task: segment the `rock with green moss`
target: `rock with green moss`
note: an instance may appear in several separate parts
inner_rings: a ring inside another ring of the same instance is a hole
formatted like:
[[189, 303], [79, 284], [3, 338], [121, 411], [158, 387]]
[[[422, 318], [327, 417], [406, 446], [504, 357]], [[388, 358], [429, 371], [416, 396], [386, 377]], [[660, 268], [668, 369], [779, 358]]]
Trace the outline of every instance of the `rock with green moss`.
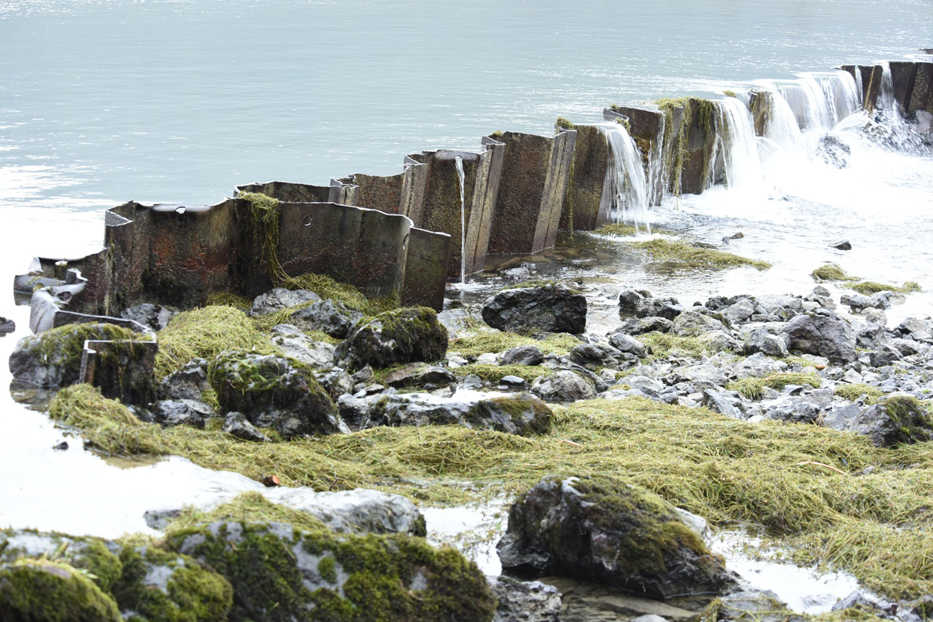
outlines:
[[725, 569], [721, 560], [710, 553], [698, 534], [685, 524], [672, 507], [654, 494], [608, 478], [567, 478], [547, 477], [518, 499], [510, 509], [507, 532], [498, 544], [499, 556], [505, 571], [528, 573], [536, 576], [553, 575], [606, 584], [626, 592], [651, 598], [668, 599], [676, 596], [717, 594], [735, 586], [735, 579]]
[[542, 286], [506, 289], [487, 300], [482, 309], [483, 320], [490, 326], [502, 330], [528, 333], [535, 332], [562, 332], [574, 334], [584, 333], [586, 326], [587, 303], [585, 296], [579, 292], [559, 284], [550, 284]]
[[495, 602], [485, 578], [478, 568], [453, 549], [432, 549], [423, 539], [400, 535], [339, 535], [323, 529], [304, 531], [284, 523], [250, 524], [234, 521], [219, 521], [206, 526], [178, 531], [167, 538], [167, 546], [181, 553], [190, 555], [224, 575], [234, 587], [234, 603], [228, 619], [235, 621], [258, 620], [274, 622], [322, 620], [335, 621], [375, 621], [432, 620], [456, 622], [466, 620], [487, 621], [492, 619]]
[[231, 349], [220, 354], [210, 363], [209, 380], [217, 395], [218, 402], [224, 412], [242, 412], [254, 425], [275, 429], [286, 438], [304, 434], [331, 434], [346, 430], [329, 395], [314, 378], [310, 368], [280, 356], [255, 354]]
[[367, 418], [361, 427], [390, 426], [462, 425], [472, 429], [485, 429], [525, 436], [546, 433], [551, 429], [552, 412], [544, 402], [536, 397], [526, 393], [501, 395], [466, 392], [445, 398], [426, 393], [395, 394], [377, 399], [370, 405]]
[[123, 619], [114, 600], [102, 590], [83, 572], [67, 564], [45, 560], [24, 558], [12, 563], [0, 565], [0, 612], [5, 622], [119, 622]]
[[91, 537], [74, 536], [53, 532], [42, 532], [31, 529], [9, 529], [0, 531], [0, 562], [11, 563], [23, 558], [47, 558], [66, 563], [79, 570], [85, 571], [104, 592], [109, 592], [122, 573], [122, 563], [117, 555], [118, 547], [115, 543]]
[[223, 576], [206, 568], [193, 559], [173, 551], [167, 551], [148, 544], [128, 544], [119, 552], [124, 572], [113, 588], [113, 592], [122, 610], [130, 613], [130, 619], [140, 619], [152, 622], [225, 622], [233, 603], [233, 591], [231, 585]]
[[339, 363], [354, 371], [369, 365], [375, 368], [384, 368], [397, 363], [420, 362], [432, 362], [442, 360], [446, 353], [448, 338], [447, 329], [438, 321], [435, 310], [425, 307], [409, 307], [381, 313], [369, 321], [358, 326], [336, 350], [336, 356]]
[[877, 446], [893, 446], [903, 443], [913, 443], [933, 440], [933, 417], [927, 408], [914, 397], [904, 394], [893, 394], [883, 401], [872, 405], [863, 410], [856, 408], [844, 408], [834, 410], [823, 419], [823, 424], [834, 429], [852, 432], [866, 436]]
[[22, 339], [10, 357], [9, 364], [14, 380], [18, 384], [42, 388], [57, 388], [78, 382], [84, 345], [86, 340], [134, 340], [140, 336], [128, 328], [106, 323], [89, 323], [87, 324], [70, 324], [55, 328], [35, 336], [28, 336]]

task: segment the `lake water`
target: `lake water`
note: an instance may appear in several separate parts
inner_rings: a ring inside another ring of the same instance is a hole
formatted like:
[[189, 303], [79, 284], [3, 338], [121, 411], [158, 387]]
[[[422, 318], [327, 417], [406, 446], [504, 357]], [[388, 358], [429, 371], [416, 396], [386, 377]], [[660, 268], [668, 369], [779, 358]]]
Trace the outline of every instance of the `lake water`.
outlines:
[[[356, 171], [387, 175], [399, 171], [405, 153], [434, 148], [478, 149], [480, 136], [499, 129], [549, 133], [557, 115], [579, 122], [599, 121], [603, 107], [689, 94], [720, 96], [723, 90], [743, 90], [759, 79], [789, 80], [800, 72], [829, 70], [841, 64], [920, 57], [920, 47], [933, 47], [933, 0], [891, 0], [882, 6], [866, 0], [670, 1], [635, 3], [476, 0], [468, 3], [393, 1], [40, 1], [0, 0], [0, 285], [25, 268], [32, 255], [73, 256], [96, 250], [102, 238], [102, 209], [130, 200], [208, 204], [227, 196], [236, 184], [277, 179], [321, 184]], [[933, 158], [928, 154], [890, 152], [839, 129], [853, 150], [849, 168], [836, 170], [807, 158], [762, 160], [763, 179], [752, 188], [720, 188], [652, 209], [652, 221], [671, 223], [708, 242], [740, 230], [746, 236], [730, 245], [733, 251], [774, 262], [766, 273], [745, 269], [704, 276], [655, 274], [629, 262], [563, 269], [565, 275], [602, 274], [613, 279], [593, 306], [603, 322], [613, 322], [617, 285], [640, 286], [689, 302], [716, 293], [804, 293], [814, 286], [808, 272], [827, 259], [871, 280], [914, 281], [933, 291]], [[205, 500], [240, 484], [222, 474], [209, 474], [178, 460], [122, 471], [83, 451], [75, 438], [68, 452], [51, 451], [62, 436], [43, 416], [14, 403], [4, 391], [0, 412], [0, 524], [112, 536], [144, 529], [143, 508]], [[14, 307], [11, 293], [0, 299], [0, 315], [17, 319], [18, 333], [0, 339], [3, 361], [27, 329], [27, 309]], [[929, 314], [933, 297], [926, 293], [912, 295], [889, 315]], [[828, 241], [850, 238], [851, 253], [829, 250]], [[0, 384], [10, 382], [5, 362], [0, 368]]]

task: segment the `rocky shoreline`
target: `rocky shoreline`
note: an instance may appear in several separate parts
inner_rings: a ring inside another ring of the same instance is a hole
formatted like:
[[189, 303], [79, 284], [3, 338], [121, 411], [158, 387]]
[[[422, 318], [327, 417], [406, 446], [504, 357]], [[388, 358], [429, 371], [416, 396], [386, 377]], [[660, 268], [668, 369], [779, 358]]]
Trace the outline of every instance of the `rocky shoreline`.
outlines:
[[[617, 325], [603, 335], [586, 331], [588, 291], [568, 283], [519, 280], [474, 308], [379, 310], [348, 286], [271, 290], [250, 301], [230, 296], [218, 304], [185, 311], [145, 303], [124, 312], [160, 345], [154, 358], [128, 356], [119, 361], [120, 374], [98, 376], [97, 388], [77, 383], [85, 340], [139, 339], [130, 329], [106, 324], [67, 325], [21, 341], [10, 360], [15, 385], [55, 391], [48, 414], [105, 455], [136, 459], [178, 454], [208, 468], [234, 470], [281, 491], [308, 490], [271, 498], [251, 492], [212, 509], [171, 509], [146, 517], [165, 537], [110, 540], [17, 530], [0, 531], [0, 601], [17, 611], [36, 611], [17, 585], [70, 604], [42, 619], [75, 619], [62, 611], [87, 611], [87, 619], [240, 619], [659, 620], [810, 619], [787, 609], [773, 594], [751, 591], [705, 543], [700, 525], [741, 526], [790, 551], [796, 561], [850, 571], [863, 586], [822, 619], [925, 619], [930, 615], [927, 529], [931, 479], [933, 320], [911, 318], [887, 329], [884, 311], [902, 295], [894, 285], [870, 295], [843, 292], [839, 302], [826, 285], [850, 283], [821, 268], [813, 291], [804, 295], [713, 297], [691, 307], [640, 289], [619, 292]], [[428, 547], [419, 505], [455, 505], [503, 495], [513, 500], [498, 552], [505, 575], [487, 580], [477, 566], [452, 549]], [[356, 490], [339, 501], [308, 491]]]

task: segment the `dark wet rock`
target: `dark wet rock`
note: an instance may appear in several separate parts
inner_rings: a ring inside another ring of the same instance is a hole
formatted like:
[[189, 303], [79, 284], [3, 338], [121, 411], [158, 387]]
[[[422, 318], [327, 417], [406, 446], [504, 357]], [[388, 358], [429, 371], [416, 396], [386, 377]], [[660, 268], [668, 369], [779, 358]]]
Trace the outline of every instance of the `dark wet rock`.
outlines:
[[167, 326], [169, 322], [178, 312], [177, 310], [159, 305], [148, 303], [145, 303], [124, 309], [120, 314], [120, 317], [133, 320], [144, 326], [148, 327], [155, 331], [161, 330]]
[[209, 373], [210, 382], [217, 394], [218, 402], [224, 412], [240, 411], [256, 426], [273, 428], [287, 438], [303, 434], [328, 434], [344, 431], [346, 427], [337, 414], [336, 406], [308, 369], [279, 356], [254, 354], [240, 351], [225, 351], [212, 361]]
[[829, 246], [834, 249], [847, 251], [853, 249], [851, 242], [847, 240], [841, 240], [831, 243]]
[[856, 360], [855, 339], [852, 329], [847, 322], [833, 315], [813, 314], [801, 314], [790, 320], [784, 328], [784, 332], [788, 337], [788, 346], [791, 351], [797, 351], [826, 357], [831, 361], [837, 363], [847, 363]]
[[69, 445], [67, 441], [61, 441], [61, 442], [54, 445], [53, 445], [52, 449], [58, 451], [65, 451], [69, 449]]
[[27, 336], [20, 340], [8, 361], [15, 385], [47, 389], [58, 388], [79, 382], [85, 340], [111, 341], [115, 343], [99, 344], [95, 349], [93, 382], [106, 397], [118, 398], [125, 403], [147, 403], [153, 399], [155, 392], [153, 366], [156, 349], [153, 343], [137, 344], [144, 336], [123, 327], [107, 323], [66, 324], [35, 336]]
[[482, 317], [487, 324], [499, 330], [525, 332], [563, 332], [575, 334], [583, 333], [586, 326], [587, 303], [585, 296], [577, 291], [560, 285], [548, 285], [540, 287], [509, 289], [501, 291], [486, 301], [482, 309]]
[[888, 309], [891, 305], [891, 300], [894, 295], [890, 292], [884, 291], [868, 296], [856, 293], [850, 294], [843, 294], [840, 299], [841, 304], [849, 306], [853, 313], [857, 313], [869, 308], [880, 309]]
[[382, 397], [372, 403], [362, 427], [410, 425], [414, 426], [459, 424], [473, 429], [486, 429], [520, 435], [544, 434], [550, 430], [552, 413], [545, 403], [531, 394], [512, 394], [504, 396], [491, 396], [484, 394], [453, 395], [450, 399], [424, 393], [401, 393]]
[[83, 573], [69, 565], [44, 559], [23, 559], [16, 563], [0, 565], [0, 610], [3, 614], [3, 619], [12, 622], [24, 621], [61, 622], [76, 620], [91, 622], [121, 622], [123, 618], [113, 598], [98, 587]]
[[251, 424], [244, 414], [234, 411], [227, 414], [224, 421], [223, 427], [223, 431], [239, 439], [244, 440], [258, 442], [266, 442], [270, 441], [269, 437], [264, 434]]
[[281, 324], [273, 327], [271, 341], [288, 357], [315, 368], [328, 368], [333, 367], [336, 347], [329, 343], [314, 339], [303, 332], [298, 327], [287, 324]]
[[583, 343], [574, 347], [569, 354], [569, 359], [576, 364], [592, 369], [603, 367], [614, 367], [618, 365], [622, 356], [619, 350], [607, 344], [597, 343]]
[[532, 345], [524, 345], [511, 348], [507, 350], [500, 355], [499, 361], [501, 365], [540, 365], [544, 360], [544, 356], [540, 349]]
[[623, 353], [627, 353], [639, 358], [644, 358], [647, 354], [647, 348], [641, 341], [622, 331], [617, 331], [609, 336], [609, 343], [615, 348]]
[[497, 546], [504, 570], [538, 576], [550, 574], [606, 584], [626, 592], [662, 599], [689, 594], [717, 594], [734, 585], [735, 581], [726, 571], [719, 559], [710, 553], [698, 535], [680, 520], [674, 509], [652, 493], [605, 478], [573, 478], [561, 479], [548, 477], [519, 498], [510, 508], [507, 532]]
[[6, 335], [6, 334], [14, 332], [16, 327], [15, 322], [4, 317], [0, 316], [0, 336]]
[[819, 141], [817, 148], [817, 154], [828, 164], [837, 168], [846, 168], [848, 165], [848, 158], [851, 154], [851, 148], [838, 138], [832, 135], [825, 135]]
[[336, 360], [353, 372], [367, 365], [377, 368], [384, 368], [396, 363], [441, 361], [446, 354], [448, 338], [446, 329], [437, 320], [435, 310], [424, 307], [409, 307], [382, 313], [365, 323], [358, 326], [336, 349]]
[[210, 387], [207, 376], [208, 362], [200, 357], [190, 361], [181, 369], [163, 378], [157, 390], [160, 399], [189, 399], [200, 400], [204, 391]]
[[632, 335], [639, 335], [651, 332], [655, 332], [666, 333], [670, 332], [673, 325], [672, 321], [662, 317], [646, 317], [644, 318], [634, 318], [624, 321], [622, 325], [617, 332], [622, 332]]
[[894, 394], [881, 402], [862, 409], [853, 404], [833, 410], [822, 418], [822, 425], [839, 430], [857, 433], [868, 437], [874, 445], [891, 447], [902, 443], [911, 443], [927, 441], [933, 439], [933, 418], [923, 404], [911, 396], [902, 394]]
[[732, 391], [718, 390], [714, 388], [708, 388], [703, 391], [703, 397], [702, 404], [707, 407], [726, 416], [736, 419], [745, 419], [745, 414], [741, 408], [742, 400], [738, 393]]
[[869, 364], [873, 367], [882, 367], [890, 365], [899, 360], [901, 360], [902, 356], [898, 350], [889, 344], [886, 344], [873, 351], [869, 352]]
[[912, 339], [900, 338], [890, 339], [889, 344], [899, 352], [903, 356], [911, 356], [925, 351], [930, 347]]
[[282, 523], [254, 524], [226, 521], [188, 530], [168, 536], [166, 547], [189, 555], [228, 578], [235, 589], [230, 619], [281, 622], [307, 619], [309, 609], [314, 608], [316, 618], [324, 619], [324, 613], [334, 613], [329, 619], [368, 619], [375, 610], [391, 619], [488, 622], [493, 616], [495, 601], [485, 578], [477, 567], [452, 550], [434, 550], [421, 539], [404, 535], [340, 534], [325, 530], [303, 531]]
[[909, 337], [918, 341], [929, 342], [933, 342], [933, 323], [929, 319], [923, 320], [916, 318], [910, 317], [901, 322], [896, 328], [894, 332], [903, 337]]
[[869, 323], [860, 327], [856, 332], [856, 344], [858, 347], [867, 348], [879, 347], [885, 343], [887, 336], [886, 330], [883, 324], [877, 323]]
[[339, 302], [329, 299], [313, 303], [296, 311], [290, 315], [289, 320], [305, 330], [312, 331], [321, 331], [333, 337], [341, 339], [346, 337], [357, 323], [363, 319], [362, 313], [347, 307]]
[[431, 389], [456, 383], [456, 376], [447, 368], [420, 363], [410, 363], [394, 369], [383, 377], [380, 381], [385, 385], [396, 388], [416, 387], [426, 389]]
[[203, 428], [206, 420], [216, 414], [209, 405], [197, 400], [189, 399], [181, 399], [177, 400], [161, 400], [155, 403], [151, 409], [154, 420], [164, 426], [169, 427], [179, 425], [187, 425], [199, 428]]
[[562, 601], [560, 592], [554, 587], [537, 581], [522, 581], [503, 575], [491, 580], [491, 588], [498, 601], [498, 606], [492, 622], [560, 622], [560, 617]]
[[767, 591], [752, 590], [732, 593], [715, 601], [705, 613], [710, 615], [709, 619], [717, 620], [721, 622], [745, 622], [753, 620], [757, 622], [805, 622], [806, 618], [799, 616], [788, 610], [773, 592]]
[[290, 290], [283, 288], [275, 288], [256, 297], [253, 302], [249, 315], [256, 317], [272, 313], [302, 304], [310, 302], [319, 302], [321, 299], [319, 295], [312, 291], [308, 290]]
[[339, 414], [341, 418], [351, 429], [356, 430], [360, 429], [367, 423], [370, 409], [377, 400], [372, 397], [364, 394], [358, 396], [347, 393], [338, 397], [337, 403]]
[[571, 402], [579, 400], [594, 398], [597, 393], [594, 383], [574, 371], [566, 370], [560, 370], [551, 374], [537, 378], [533, 383], [530, 390], [546, 402]]
[[424, 517], [413, 502], [402, 496], [369, 489], [356, 489], [333, 492], [316, 492], [308, 488], [283, 488], [269, 494], [274, 502], [311, 514], [325, 524], [329, 529], [342, 533], [408, 534], [422, 537], [426, 535], [426, 525]]
[[327, 392], [331, 399], [335, 399], [344, 394], [352, 391], [354, 387], [352, 375], [342, 368], [336, 367], [330, 369], [313, 370], [314, 377], [318, 382]]
[[724, 329], [724, 324], [717, 319], [696, 311], [691, 310], [680, 313], [674, 320], [670, 331], [678, 335], [694, 337], [713, 331], [720, 331]]
[[647, 290], [625, 290], [619, 294], [619, 313], [621, 318], [641, 318], [657, 316], [672, 320], [684, 310], [675, 298], [654, 298]]

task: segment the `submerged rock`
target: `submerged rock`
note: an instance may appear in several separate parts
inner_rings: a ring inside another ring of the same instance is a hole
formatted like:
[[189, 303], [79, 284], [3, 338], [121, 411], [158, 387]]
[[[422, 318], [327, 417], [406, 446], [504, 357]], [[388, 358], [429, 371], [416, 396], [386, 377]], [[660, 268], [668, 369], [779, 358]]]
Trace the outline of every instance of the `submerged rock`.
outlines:
[[384, 368], [396, 363], [419, 362], [431, 362], [443, 360], [447, 349], [447, 330], [438, 321], [434, 310], [426, 307], [411, 307], [381, 313], [371, 320], [359, 326], [336, 348], [336, 358], [339, 363], [354, 371], [369, 365], [375, 368]]
[[508, 289], [501, 291], [487, 301], [482, 308], [482, 318], [489, 326], [506, 331], [529, 332], [563, 332], [577, 334], [585, 332], [586, 322], [587, 304], [585, 296], [578, 291], [556, 284], [536, 287]]
[[550, 477], [543, 480], [514, 503], [509, 512], [508, 530], [497, 546], [503, 569], [540, 576], [551, 574], [606, 584], [629, 593], [662, 599], [692, 594], [717, 594], [734, 585], [736, 580], [724, 569], [721, 560], [710, 553], [698, 535], [683, 523], [673, 508], [651, 493], [612, 480], [600, 478], [569, 478], [562, 480]]
[[835, 409], [823, 418], [823, 425], [839, 430], [852, 432], [866, 436], [877, 446], [894, 446], [901, 443], [912, 443], [933, 440], [933, 417], [923, 404], [911, 396], [898, 394], [890, 396], [882, 402], [870, 406], [863, 410], [853, 405], [843, 408]]
[[274, 428], [286, 438], [304, 434], [330, 434], [346, 430], [330, 397], [313, 376], [309, 369], [279, 356], [254, 354], [240, 351], [225, 351], [212, 361], [209, 372], [210, 383], [216, 392], [219, 404], [224, 412], [236, 411], [242, 413], [255, 425]]
[[853, 332], [849, 324], [842, 319], [832, 315], [820, 314], [801, 314], [791, 319], [783, 329], [788, 338], [788, 346], [790, 350], [826, 357], [831, 361], [837, 363], [846, 363], [856, 360], [855, 339]]
[[230, 619], [281, 622], [310, 619], [333, 620], [339, 619], [360, 620], [371, 618], [376, 611], [385, 620], [490, 621], [495, 609], [495, 600], [484, 577], [477, 567], [452, 549], [434, 550], [421, 539], [400, 535], [338, 535], [328, 531], [303, 531], [281, 523], [255, 524], [227, 521], [175, 533], [168, 538], [167, 547], [193, 557], [228, 578], [233, 587], [234, 595]]
[[362, 427], [413, 425], [417, 426], [458, 424], [475, 429], [486, 429], [520, 435], [544, 434], [550, 431], [552, 412], [543, 401], [529, 394], [511, 394], [503, 396], [493, 396], [482, 394], [455, 395], [449, 399], [423, 393], [408, 393], [391, 395], [379, 398], [370, 405]]

